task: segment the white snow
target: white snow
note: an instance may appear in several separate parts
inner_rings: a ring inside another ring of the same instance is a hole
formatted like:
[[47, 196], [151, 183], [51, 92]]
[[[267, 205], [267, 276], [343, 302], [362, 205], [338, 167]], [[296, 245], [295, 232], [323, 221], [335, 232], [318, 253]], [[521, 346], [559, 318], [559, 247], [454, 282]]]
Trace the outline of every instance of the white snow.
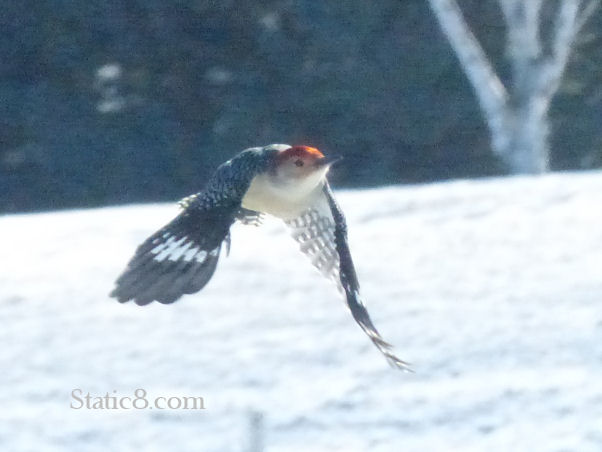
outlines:
[[[314, 269], [280, 222], [270, 221], [260, 227], [234, 226], [231, 256], [222, 258], [213, 280], [203, 291], [171, 305], [121, 305], [106, 295], [138, 244], [177, 213], [177, 206], [150, 205], [0, 217], [0, 321], [0, 451], [115, 451], [237, 452], [249, 450], [248, 422], [263, 413], [265, 451], [301, 452], [548, 451], [600, 452], [602, 441], [602, 172], [584, 173], [453, 182], [336, 193], [348, 219], [351, 246], [368, 310], [384, 337], [395, 345], [400, 357], [413, 363], [415, 375], [393, 370], [351, 318], [333, 284]], [[78, 388], [95, 397], [109, 394], [130, 397], [141, 387], [152, 397], [203, 396], [205, 411], [105, 410], [70, 409], [71, 391]]]

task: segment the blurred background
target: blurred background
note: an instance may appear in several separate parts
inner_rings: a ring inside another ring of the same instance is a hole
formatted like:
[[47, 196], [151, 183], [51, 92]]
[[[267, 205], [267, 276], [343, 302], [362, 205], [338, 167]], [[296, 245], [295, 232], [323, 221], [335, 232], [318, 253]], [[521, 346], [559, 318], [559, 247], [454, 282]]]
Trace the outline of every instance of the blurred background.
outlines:
[[[0, 213], [149, 201], [172, 200], [200, 190], [215, 167], [244, 148], [276, 142], [303, 143], [346, 156], [331, 177], [338, 187], [362, 187], [506, 173], [506, 167], [492, 154], [489, 133], [471, 86], [426, 0], [400, 0], [327, 2], [275, 0], [88, 1], [60, 0], [3, 2], [0, 29]], [[564, 79], [551, 107], [550, 165], [552, 170], [595, 168], [602, 165], [602, 73], [602, 17], [595, 13], [574, 46]], [[504, 81], [511, 75], [505, 53], [503, 16], [495, 0], [464, 0], [460, 3], [467, 21]]]

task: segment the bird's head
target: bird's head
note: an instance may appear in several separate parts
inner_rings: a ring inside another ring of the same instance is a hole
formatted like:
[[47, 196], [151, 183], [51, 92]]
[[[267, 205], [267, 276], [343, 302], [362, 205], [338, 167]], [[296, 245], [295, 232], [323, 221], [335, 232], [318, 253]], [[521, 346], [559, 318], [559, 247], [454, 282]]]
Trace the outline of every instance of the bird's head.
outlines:
[[305, 146], [294, 146], [279, 150], [275, 157], [274, 174], [281, 182], [296, 183], [305, 182], [317, 184], [323, 180], [332, 164], [340, 159], [340, 157], [332, 158], [326, 157], [316, 148]]

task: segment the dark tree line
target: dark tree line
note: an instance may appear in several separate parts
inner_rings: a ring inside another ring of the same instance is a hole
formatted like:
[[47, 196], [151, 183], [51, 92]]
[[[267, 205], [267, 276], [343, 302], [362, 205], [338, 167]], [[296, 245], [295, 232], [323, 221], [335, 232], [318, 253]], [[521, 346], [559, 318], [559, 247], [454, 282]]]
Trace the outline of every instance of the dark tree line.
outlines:
[[[366, 186], [505, 173], [506, 167], [491, 151], [488, 131], [468, 81], [425, 0], [368, 2], [361, 0], [338, 2], [243, 0], [237, 1], [181, 0], [176, 2], [120, 0], [82, 2], [71, 0], [6, 2], [0, 22], [0, 211], [21, 211], [156, 200], [172, 200], [203, 188], [205, 178], [217, 165], [245, 147], [273, 142], [306, 143], [346, 157], [333, 174], [337, 186]], [[551, 111], [551, 169], [593, 168], [602, 165], [602, 115], [601, 50], [602, 20], [597, 13], [582, 33]], [[463, 0], [461, 9], [491, 60], [503, 62], [504, 42], [499, 39], [504, 17], [489, 1]], [[511, 72], [501, 62], [497, 70], [502, 78]]]

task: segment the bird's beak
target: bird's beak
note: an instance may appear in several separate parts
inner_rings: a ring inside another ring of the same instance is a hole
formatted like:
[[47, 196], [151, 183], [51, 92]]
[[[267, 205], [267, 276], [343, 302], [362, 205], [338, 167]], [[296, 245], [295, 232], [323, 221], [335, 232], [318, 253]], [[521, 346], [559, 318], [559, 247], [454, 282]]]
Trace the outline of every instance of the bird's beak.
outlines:
[[319, 159], [314, 162], [317, 167], [330, 166], [335, 163], [343, 159], [343, 155], [336, 155], [332, 156], [326, 156]]

